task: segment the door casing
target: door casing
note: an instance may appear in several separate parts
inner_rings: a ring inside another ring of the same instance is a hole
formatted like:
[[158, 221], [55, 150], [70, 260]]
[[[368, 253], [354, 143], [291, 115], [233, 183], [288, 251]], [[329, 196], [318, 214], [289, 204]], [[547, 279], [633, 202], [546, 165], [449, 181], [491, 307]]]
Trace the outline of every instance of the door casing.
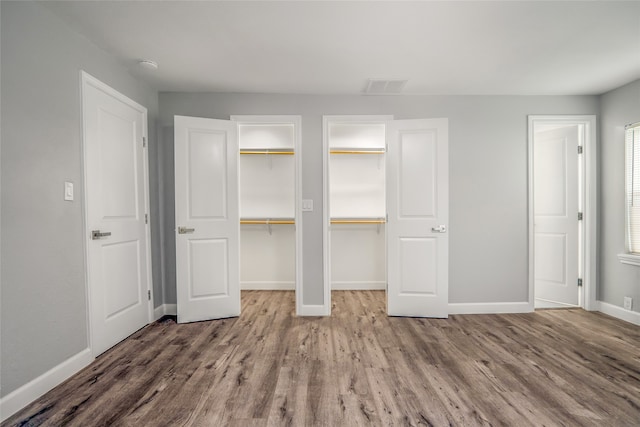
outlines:
[[573, 125], [582, 126], [583, 152], [580, 158], [581, 165], [579, 178], [583, 203], [583, 219], [580, 223], [582, 253], [580, 261], [583, 267], [581, 273], [583, 284], [579, 297], [579, 306], [590, 311], [596, 310], [596, 295], [597, 279], [596, 270], [597, 260], [596, 256], [597, 232], [597, 192], [596, 115], [530, 115], [528, 119], [528, 252], [528, 310], [533, 312], [535, 303], [534, 256], [534, 231], [533, 164], [534, 160], [533, 155], [534, 128], [539, 125]]

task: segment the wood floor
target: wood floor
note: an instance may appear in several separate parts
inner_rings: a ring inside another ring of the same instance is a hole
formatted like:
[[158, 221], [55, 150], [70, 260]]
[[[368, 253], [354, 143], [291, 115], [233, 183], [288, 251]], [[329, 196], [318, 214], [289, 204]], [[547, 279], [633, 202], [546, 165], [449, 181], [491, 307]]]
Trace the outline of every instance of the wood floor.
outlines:
[[239, 318], [179, 325], [169, 319], [149, 325], [98, 358], [94, 363], [5, 422], [3, 425], [100, 426], [305, 426], [409, 425], [446, 426], [498, 425], [631, 426], [640, 426], [640, 328], [604, 315], [576, 309], [539, 311], [531, 314], [501, 315], [456, 315], [444, 320], [386, 317], [383, 291], [333, 291], [333, 315], [329, 318], [295, 318], [293, 291], [243, 291], [243, 315]]

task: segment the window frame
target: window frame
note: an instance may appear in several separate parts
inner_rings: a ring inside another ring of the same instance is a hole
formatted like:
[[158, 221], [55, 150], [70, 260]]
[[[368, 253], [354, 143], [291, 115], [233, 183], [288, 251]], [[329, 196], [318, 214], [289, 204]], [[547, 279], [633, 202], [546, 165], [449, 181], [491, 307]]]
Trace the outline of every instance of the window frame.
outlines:
[[[624, 189], [625, 211], [625, 253], [619, 254], [618, 257], [621, 263], [638, 266], [640, 266], [640, 247], [636, 248], [632, 247], [632, 243], [636, 238], [632, 239], [631, 220], [632, 222], [631, 212], [631, 208], [633, 196], [633, 182], [640, 182], [640, 170], [628, 170], [634, 167], [637, 162], [635, 156], [640, 150], [640, 122], [636, 122], [625, 126], [624, 141], [624, 160], [625, 164], [624, 171], [624, 178], [625, 184]], [[640, 233], [640, 225], [638, 229], [633, 231]], [[629, 132], [633, 133], [629, 139]], [[638, 148], [634, 145], [638, 143]], [[629, 147], [631, 143], [633, 146]]]

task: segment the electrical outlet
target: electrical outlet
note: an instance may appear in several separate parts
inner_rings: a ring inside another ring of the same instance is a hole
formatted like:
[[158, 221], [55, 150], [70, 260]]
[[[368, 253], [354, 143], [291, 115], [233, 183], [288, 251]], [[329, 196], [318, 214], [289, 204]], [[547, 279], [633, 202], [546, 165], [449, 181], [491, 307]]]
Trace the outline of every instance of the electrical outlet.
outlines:
[[632, 297], [624, 297], [624, 302], [623, 306], [625, 310], [631, 310], [632, 308]]

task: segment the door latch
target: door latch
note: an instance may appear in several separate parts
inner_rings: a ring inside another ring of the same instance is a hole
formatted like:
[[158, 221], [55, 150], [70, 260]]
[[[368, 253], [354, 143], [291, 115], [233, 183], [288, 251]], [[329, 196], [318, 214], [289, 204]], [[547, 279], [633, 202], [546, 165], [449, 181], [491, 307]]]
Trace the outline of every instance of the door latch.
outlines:
[[111, 236], [111, 232], [102, 232], [99, 230], [93, 230], [91, 233], [91, 239], [93, 240], [97, 240], [103, 237], [106, 237]]
[[195, 228], [189, 228], [182, 226], [180, 227], [178, 227], [178, 234], [182, 234], [193, 233], [195, 230]]
[[432, 227], [431, 231], [432, 230], [433, 232], [442, 233], [446, 233], [446, 226], [444, 225], [440, 225], [435, 227]]

